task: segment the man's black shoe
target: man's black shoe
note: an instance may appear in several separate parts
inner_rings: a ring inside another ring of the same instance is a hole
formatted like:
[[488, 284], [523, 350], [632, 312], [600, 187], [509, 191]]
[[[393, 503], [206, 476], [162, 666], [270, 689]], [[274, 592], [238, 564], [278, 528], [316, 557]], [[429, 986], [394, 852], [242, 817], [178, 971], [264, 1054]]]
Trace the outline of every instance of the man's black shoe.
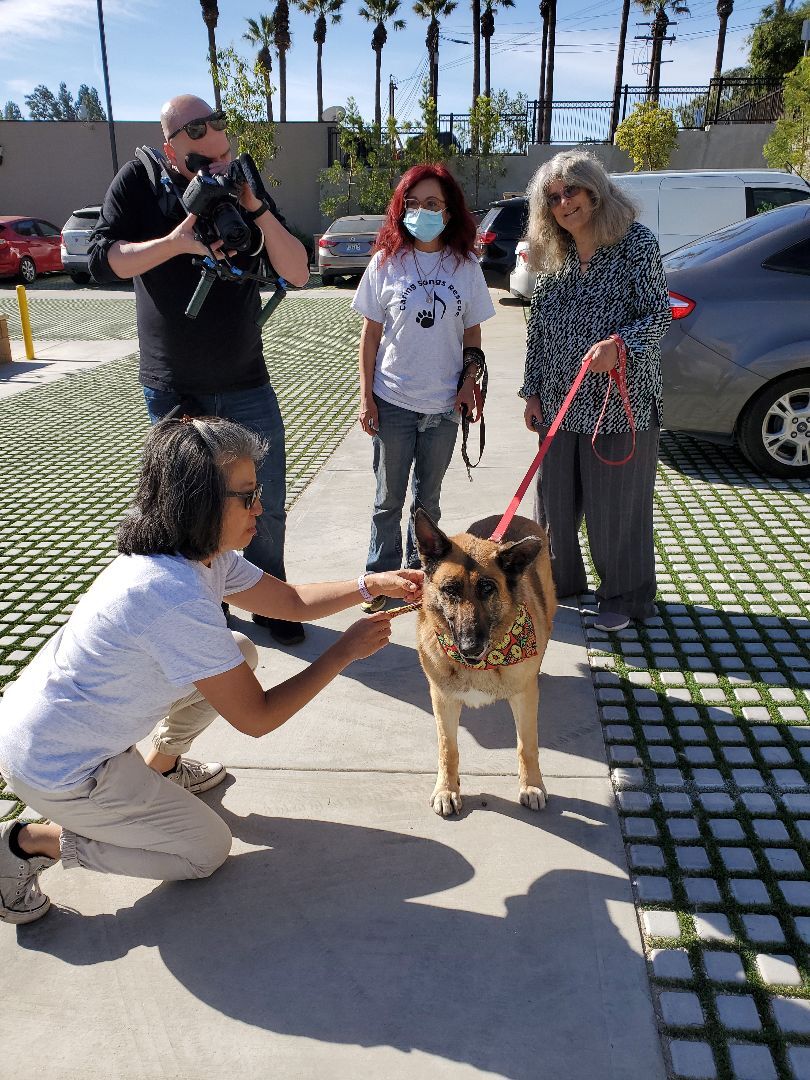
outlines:
[[252, 619], [255, 624], [269, 629], [271, 635], [280, 645], [290, 646], [302, 643], [305, 639], [305, 634], [303, 626], [300, 622], [289, 621], [272, 618], [257, 614], [253, 614]]

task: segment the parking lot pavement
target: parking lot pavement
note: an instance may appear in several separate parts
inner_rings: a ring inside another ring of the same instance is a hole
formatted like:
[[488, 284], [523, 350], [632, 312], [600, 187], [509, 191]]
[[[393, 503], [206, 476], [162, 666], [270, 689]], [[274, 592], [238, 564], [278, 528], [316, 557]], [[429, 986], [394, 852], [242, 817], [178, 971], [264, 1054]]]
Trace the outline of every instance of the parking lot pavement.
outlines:
[[[169, 1000], [185, 1031], [206, 1040], [212, 1065], [241, 1049], [252, 1068], [270, 1046], [279, 1075], [478, 1076], [634, 1076], [632, 1048], [619, 1040], [615, 1055], [598, 1056], [620, 1029], [615, 1015], [644, 1017], [644, 1003], [611, 982], [617, 971], [646, 991], [629, 925], [626, 854], [666, 1064], [672, 1076], [801, 1078], [810, 1054], [810, 847], [810, 598], [807, 485], [762, 478], [734, 452], [664, 434], [655, 505], [659, 582], [657, 618], [609, 638], [571, 608], [562, 612], [555, 636], [570, 668], [544, 675], [552, 813], [528, 823], [513, 805], [511, 745], [498, 714], [465, 713], [462, 753], [468, 764], [468, 811], [459, 823], [439, 822], [425, 807], [432, 750], [430, 710], [403, 619], [397, 620], [389, 668], [340, 679], [274, 746], [263, 744], [258, 769], [238, 742], [214, 728], [205, 736], [237, 753], [237, 781], [222, 797], [222, 809], [237, 838], [236, 857], [210, 882], [212, 905], [184, 886], [134, 889], [131, 882], [52, 872], [43, 879], [60, 903], [74, 906], [23, 932], [0, 934], [0, 954], [9, 985], [24, 987], [38, 958], [48, 986], [97, 995], [99, 1033], [137, 1016], [145, 1030], [162, 1032], [158, 1004]], [[111, 529], [126, 503], [144, 422], [133, 360], [124, 359], [0, 403], [5, 452], [0, 459], [0, 535], [7, 567], [0, 589], [0, 678], [10, 679], [65, 618], [72, 603], [112, 554]], [[268, 352], [290, 438], [291, 500], [304, 570], [325, 546], [336, 565], [361, 563], [371, 497], [366, 444], [358, 431], [342, 442], [354, 419], [356, 325], [339, 290], [323, 290], [325, 304], [281, 305]], [[503, 305], [484, 333], [492, 368], [489, 449], [472, 488], [462, 475], [446, 485], [446, 523], [460, 525], [481, 495], [505, 503], [532, 454], [528, 435], [517, 426], [523, 312]], [[585, 698], [567, 715], [567, 694], [587, 683], [606, 742], [615, 803]], [[269, 647], [261, 652], [268, 682], [296, 668], [302, 658]], [[660, 1073], [642, 1021], [635, 1059], [645, 1080]], [[159, 1047], [179, 1077], [187, 1060], [177, 1042], [161, 1035]], [[321, 648], [342, 624], [339, 620], [312, 631], [304, 651]], [[0, 817], [26, 812], [0, 791]], [[46, 321], [61, 314], [31, 300], [32, 313]], [[29, 1011], [23, 994], [14, 1014], [21, 1033]], [[514, 1050], [504, 1042], [512, 1018], [521, 1030]], [[36, 515], [27, 500], [33, 475], [39, 481]], [[605, 978], [605, 993], [591, 997], [582, 987]], [[207, 978], [212, 943], [218, 977]], [[159, 961], [143, 967], [141, 944]], [[119, 1065], [104, 1076], [139, 1075]], [[21, 1062], [30, 1047], [16, 1039]]]

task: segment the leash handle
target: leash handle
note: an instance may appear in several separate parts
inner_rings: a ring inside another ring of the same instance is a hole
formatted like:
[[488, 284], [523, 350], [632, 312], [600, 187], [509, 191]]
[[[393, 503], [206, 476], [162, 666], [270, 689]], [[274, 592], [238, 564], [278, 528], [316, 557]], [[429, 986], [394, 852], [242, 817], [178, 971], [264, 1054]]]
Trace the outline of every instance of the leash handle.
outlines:
[[537, 453], [507, 509], [490, 537], [493, 542], [500, 543], [512, 520], [532, 480], [548, 450], [550, 445], [590, 366], [590, 358], [586, 357], [583, 361], [579, 370], [558, 413], [554, 419]]
[[[626, 381], [627, 349], [624, 341], [618, 334], [614, 334], [609, 338], [616, 344], [618, 355], [618, 367], [608, 372], [609, 381], [601, 412], [592, 437], [591, 443], [594, 454], [602, 463], [613, 466], [620, 466], [626, 464], [634, 456], [636, 444], [636, 426], [629, 398]], [[614, 385], [619, 393], [632, 434], [632, 444], [629, 454], [621, 460], [613, 460], [605, 458], [596, 450], [596, 439], [603, 421], [607, 407], [609, 398]]]

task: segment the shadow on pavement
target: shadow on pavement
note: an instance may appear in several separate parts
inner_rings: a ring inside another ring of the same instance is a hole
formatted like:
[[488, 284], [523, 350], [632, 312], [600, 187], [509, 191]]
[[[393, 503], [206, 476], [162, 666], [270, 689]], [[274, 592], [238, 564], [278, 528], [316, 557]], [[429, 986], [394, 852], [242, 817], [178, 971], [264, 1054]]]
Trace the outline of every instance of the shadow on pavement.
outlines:
[[[221, 1014], [269, 1031], [338, 1044], [418, 1050], [514, 1079], [604, 1076], [602, 1055], [617, 1022], [605, 1015], [621, 1007], [627, 963], [640, 964], [612, 924], [611, 901], [629, 901], [621, 845], [610, 839], [605, 807], [580, 798], [554, 797], [545, 813], [535, 817], [494, 795], [470, 813], [505, 815], [535, 829], [536, 843], [563, 844], [564, 862], [577, 862], [584, 847], [618, 868], [616, 874], [561, 868], [537, 878], [525, 894], [504, 897], [505, 914], [498, 916], [433, 904], [436, 895], [461, 886], [475, 875], [472, 866], [461, 854], [442, 843], [408, 834], [317, 820], [291, 820], [252, 814], [242, 819], [217, 806], [234, 833], [245, 843], [268, 846], [234, 856], [208, 881], [161, 884], [130, 908], [88, 918], [63, 909], [18, 934], [20, 947], [53, 956], [70, 965], [103, 964], [144, 946], [158, 948], [163, 964], [188, 992]], [[616, 975], [618, 994], [611, 996], [608, 973]]]

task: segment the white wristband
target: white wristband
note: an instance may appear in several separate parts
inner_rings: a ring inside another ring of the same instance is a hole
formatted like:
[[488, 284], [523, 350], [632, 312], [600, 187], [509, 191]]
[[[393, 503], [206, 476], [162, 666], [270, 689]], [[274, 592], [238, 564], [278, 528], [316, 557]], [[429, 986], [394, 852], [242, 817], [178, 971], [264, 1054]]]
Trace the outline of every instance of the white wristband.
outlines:
[[357, 586], [365, 602], [373, 602], [373, 597], [366, 586], [365, 581], [366, 573], [364, 572], [359, 575], [357, 582]]

